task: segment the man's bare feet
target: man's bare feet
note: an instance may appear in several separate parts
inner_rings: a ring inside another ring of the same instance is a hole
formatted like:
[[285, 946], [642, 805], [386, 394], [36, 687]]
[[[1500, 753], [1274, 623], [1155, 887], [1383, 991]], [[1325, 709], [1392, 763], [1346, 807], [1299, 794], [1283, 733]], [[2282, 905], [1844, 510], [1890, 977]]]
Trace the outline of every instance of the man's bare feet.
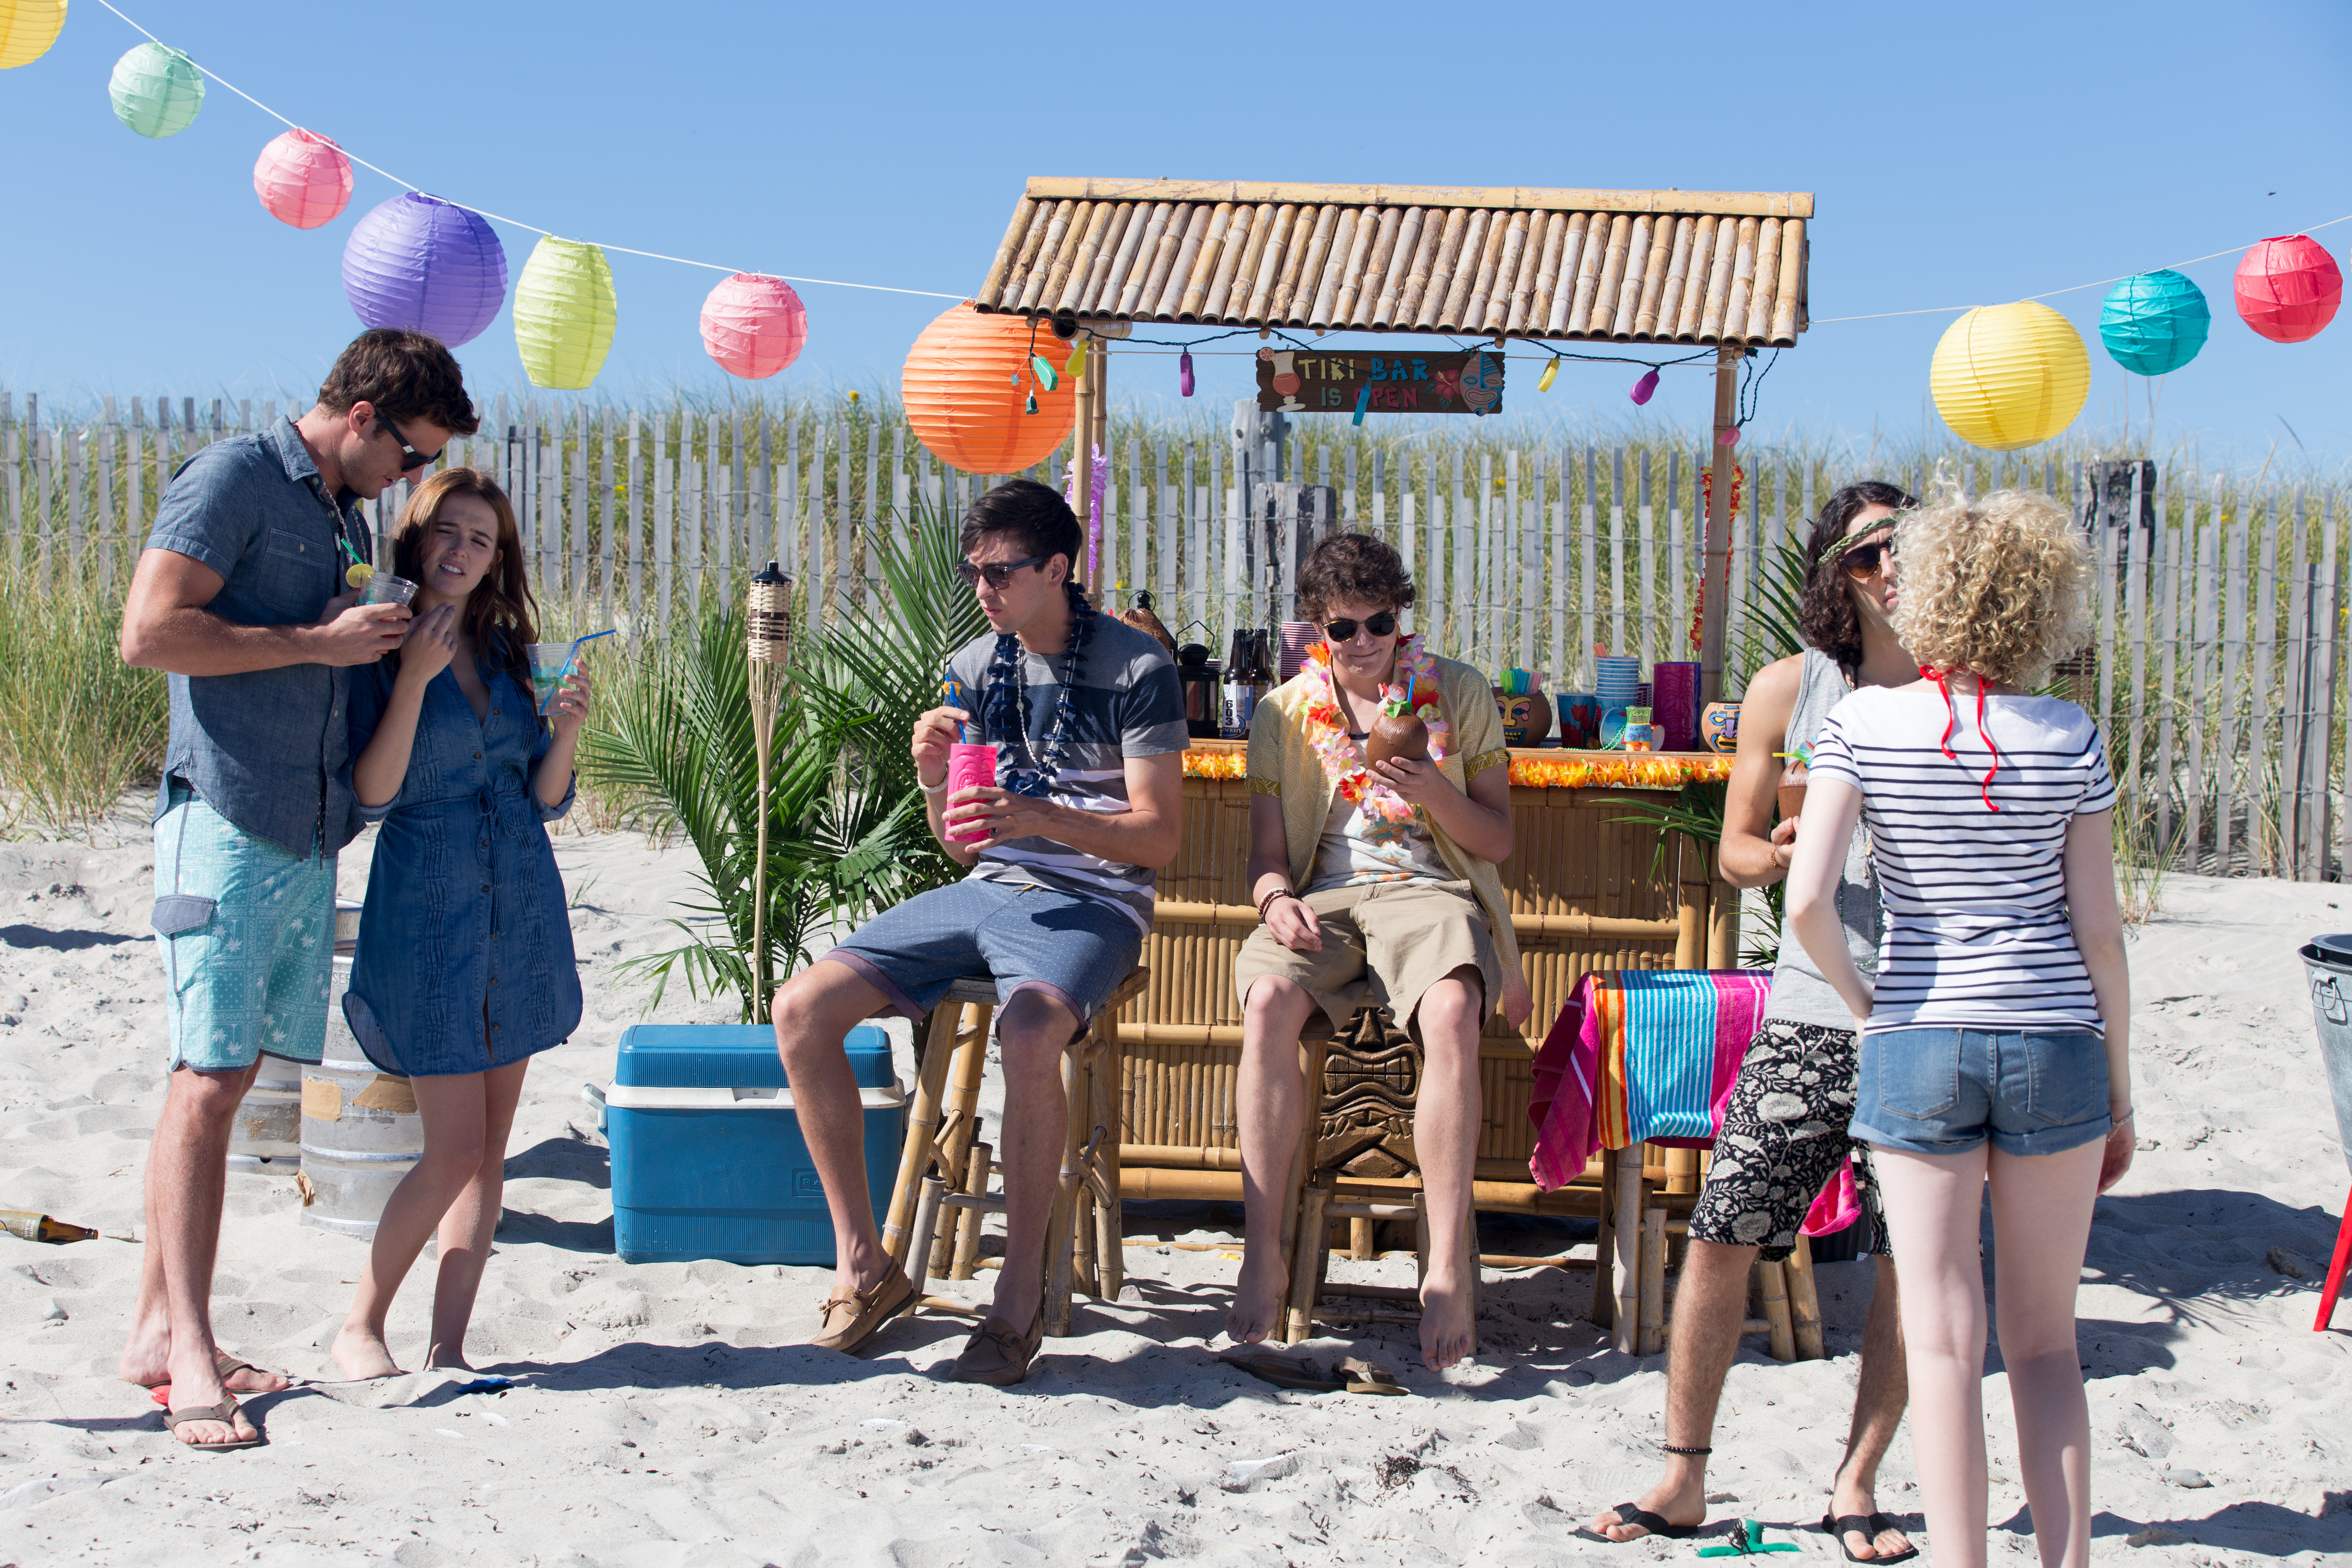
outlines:
[[[169, 1332], [160, 1337], [135, 1333], [131, 1342], [127, 1343], [118, 1361], [118, 1374], [122, 1381], [145, 1388], [171, 1386]], [[234, 1369], [220, 1376], [221, 1386], [233, 1394], [257, 1394], [279, 1392], [290, 1386], [289, 1379], [276, 1372], [246, 1364], [227, 1352], [215, 1350], [215, 1369], [234, 1364]]]
[[[1667, 1479], [1635, 1500], [1635, 1508], [1659, 1516], [1673, 1525], [1698, 1526], [1706, 1521], [1706, 1507], [1703, 1472], [1696, 1472], [1681, 1481]], [[1589, 1528], [1611, 1542], [1624, 1542], [1641, 1540], [1651, 1532], [1640, 1526], [1622, 1521], [1613, 1510], [1596, 1514]]]
[[1420, 1333], [1423, 1362], [1432, 1372], [1451, 1367], [1472, 1352], [1475, 1325], [1470, 1292], [1465, 1281], [1433, 1269], [1422, 1285]]
[[330, 1353], [345, 1378], [355, 1381], [399, 1374], [401, 1371], [380, 1335], [348, 1324], [338, 1332]]
[[[1876, 1512], [1874, 1486], [1843, 1467], [1833, 1481], [1831, 1512], [1834, 1520], [1854, 1515], [1868, 1518]], [[1895, 1556], [1912, 1549], [1913, 1544], [1904, 1531], [1890, 1525], [1873, 1538], [1851, 1530], [1843, 1534], [1843, 1542], [1849, 1555], [1867, 1561]]]
[[1263, 1342], [1273, 1331], [1283, 1282], [1277, 1249], [1246, 1248], [1225, 1327], [1226, 1335], [1238, 1344]]

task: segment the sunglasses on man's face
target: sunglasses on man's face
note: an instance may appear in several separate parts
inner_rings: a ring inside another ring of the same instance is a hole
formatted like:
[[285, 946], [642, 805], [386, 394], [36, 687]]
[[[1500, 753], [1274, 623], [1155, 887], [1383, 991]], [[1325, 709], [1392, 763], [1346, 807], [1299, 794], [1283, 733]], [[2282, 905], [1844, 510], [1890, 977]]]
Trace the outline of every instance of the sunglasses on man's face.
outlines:
[[1895, 552], [1894, 542], [1889, 540], [1863, 544], [1844, 552], [1840, 558], [1840, 564], [1849, 574], [1856, 578], [1865, 578], [1880, 572], [1883, 561], [1890, 563], [1895, 559]]
[[442, 452], [437, 450], [430, 454], [419, 453], [394, 424], [388, 418], [379, 416], [377, 421], [379, 429], [391, 434], [401, 447], [402, 458], [400, 468], [404, 473], [415, 471], [430, 466], [441, 457]]
[[1323, 628], [1328, 640], [1336, 645], [1353, 640], [1360, 626], [1376, 637], [1389, 636], [1397, 629], [1398, 620], [1394, 613], [1382, 611], [1361, 621], [1349, 618], [1337, 619], [1325, 625]]
[[978, 563], [966, 560], [959, 563], [957, 568], [959, 578], [968, 587], [977, 587], [983, 576], [992, 588], [1001, 591], [1007, 586], [1013, 574], [1031, 567], [1041, 567], [1049, 557], [1033, 555], [1011, 563]]

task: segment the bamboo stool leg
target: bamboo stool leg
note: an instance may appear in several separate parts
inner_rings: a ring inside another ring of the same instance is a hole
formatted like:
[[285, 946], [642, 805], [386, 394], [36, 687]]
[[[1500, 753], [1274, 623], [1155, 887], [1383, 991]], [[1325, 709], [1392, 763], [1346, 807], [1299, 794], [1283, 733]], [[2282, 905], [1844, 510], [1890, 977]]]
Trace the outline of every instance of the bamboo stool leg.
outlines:
[[[962, 1019], [955, 1034], [957, 1050], [952, 1058], [941, 1107], [940, 1129], [935, 1139], [944, 1161], [940, 1170], [952, 1185], [956, 1173], [962, 1171], [979, 1131], [979, 1096], [985, 1068], [986, 1047], [994, 1008], [972, 1003], [962, 1007]], [[982, 1217], [979, 1212], [948, 1206], [933, 1246], [929, 1272], [935, 1278], [950, 1277], [956, 1247], [965, 1229], [977, 1232]]]
[[1065, 1050], [1062, 1060], [1062, 1081], [1068, 1109], [1066, 1120], [1066, 1148], [1045, 1237], [1045, 1335], [1066, 1338], [1069, 1332], [1075, 1258], [1075, 1225], [1078, 1208], [1087, 1134], [1080, 1124], [1091, 1125], [1081, 1050]]
[[1467, 1288], [1470, 1306], [1469, 1349], [1474, 1355], [1478, 1350], [1477, 1324], [1483, 1310], [1483, 1280], [1477, 1231], [1477, 1214], [1474, 1204], [1468, 1214], [1465, 1242]]
[[1321, 1046], [1302, 1041], [1297, 1047], [1304, 1086], [1301, 1123], [1295, 1151], [1275, 1201], [1280, 1203], [1281, 1226], [1279, 1235], [1281, 1290], [1271, 1321], [1277, 1325], [1287, 1325], [1290, 1271], [1299, 1247], [1307, 1240], [1298, 1234], [1298, 1221], [1307, 1175], [1311, 1168], [1318, 1124], [1324, 1056]]
[[1800, 1234], [1784, 1268], [1797, 1358], [1803, 1360], [1825, 1359], [1825, 1345], [1816, 1279], [1808, 1238]]
[[1349, 1251], [1350, 1258], [1359, 1260], [1370, 1260], [1375, 1255], [1375, 1233], [1376, 1222], [1368, 1218], [1357, 1217], [1349, 1220]]
[[[956, 1232], [951, 1268], [947, 1278], [956, 1280], [968, 1280], [976, 1277], [982, 1215], [978, 1211], [956, 1210], [963, 1218]], [[961, 1190], [967, 1196], [984, 1199], [988, 1194], [988, 1184], [992, 1166], [992, 1147], [985, 1142], [974, 1142], [971, 1151], [965, 1180]]]
[[919, 1303], [926, 1293], [929, 1278], [929, 1246], [946, 1190], [946, 1182], [937, 1174], [928, 1174], [923, 1178], [912, 1229], [908, 1258], [916, 1267], [908, 1271]]
[[1665, 1253], [1665, 1210], [1654, 1206], [1643, 1210], [1640, 1250], [1641, 1270], [1636, 1353], [1644, 1356], [1655, 1355], [1664, 1347], [1664, 1281]]
[[1431, 1230], [1425, 1193], [1416, 1192], [1413, 1197], [1414, 1247], [1416, 1263], [1415, 1293], [1425, 1284], [1431, 1256]]
[[920, 1178], [929, 1167], [940, 1119], [942, 1094], [951, 1058], [963, 1048], [958, 1038], [956, 1024], [961, 1007], [943, 1004], [932, 1012], [902, 1152], [882, 1234], [884, 1247], [902, 1268], [908, 1261], [908, 1235], [912, 1227]]
[[1103, 1133], [1095, 1162], [1099, 1291], [1105, 1300], [1117, 1300], [1124, 1287], [1123, 1217], [1120, 1192], [1122, 1130], [1118, 1091], [1123, 1075], [1123, 1055], [1115, 1007], [1100, 1009], [1094, 1026], [1097, 1042], [1087, 1067], [1094, 1123]]
[[1615, 1225], [1618, 1163], [1613, 1154], [1602, 1155], [1593, 1289], [1589, 1317], [1596, 1326], [1605, 1331], [1612, 1329], [1615, 1322]]
[[1328, 1229], [1324, 1212], [1335, 1191], [1335, 1180], [1325, 1174], [1307, 1184], [1304, 1192], [1292, 1263], [1291, 1286], [1279, 1337], [1285, 1343], [1295, 1343], [1312, 1335], [1312, 1311], [1317, 1302]]
[[1759, 1272], [1764, 1317], [1769, 1326], [1769, 1351], [1773, 1359], [1785, 1363], [1797, 1359], [1785, 1275], [1781, 1263], [1759, 1261], [1756, 1266]]
[[1637, 1353], [1641, 1289], [1641, 1226], [1646, 1194], [1643, 1173], [1643, 1144], [1635, 1143], [1616, 1152], [1617, 1180], [1615, 1200], [1616, 1309], [1612, 1342], [1615, 1349], [1627, 1353]]

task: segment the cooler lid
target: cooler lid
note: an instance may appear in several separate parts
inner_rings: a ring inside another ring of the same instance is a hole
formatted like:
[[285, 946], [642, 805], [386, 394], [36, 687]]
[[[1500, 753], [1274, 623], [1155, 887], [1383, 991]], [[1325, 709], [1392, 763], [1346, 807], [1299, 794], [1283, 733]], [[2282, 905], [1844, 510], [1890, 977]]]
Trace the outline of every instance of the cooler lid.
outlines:
[[[636, 1025], [625, 1029], [617, 1046], [614, 1085], [713, 1089], [790, 1087], [778, 1055], [773, 1029], [764, 1025]], [[862, 1025], [851, 1031], [845, 1044], [856, 1080], [862, 1088], [887, 1088], [895, 1084], [889, 1037], [878, 1026]]]

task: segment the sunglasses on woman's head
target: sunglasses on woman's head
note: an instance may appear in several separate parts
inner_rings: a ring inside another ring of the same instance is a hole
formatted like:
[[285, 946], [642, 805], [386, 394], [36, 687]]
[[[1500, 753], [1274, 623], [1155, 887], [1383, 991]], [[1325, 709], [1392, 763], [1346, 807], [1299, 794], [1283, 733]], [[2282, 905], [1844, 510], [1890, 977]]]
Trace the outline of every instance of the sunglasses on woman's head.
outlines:
[[1042, 566], [1049, 557], [1033, 555], [1012, 562], [982, 564], [966, 561], [958, 563], [957, 573], [960, 579], [967, 587], [976, 587], [984, 577], [991, 587], [1001, 591], [1007, 585], [1014, 573], [1034, 566]]
[[1873, 575], [1880, 570], [1883, 559], [1889, 561], [1895, 559], [1895, 550], [1892, 540], [1863, 544], [1843, 553], [1839, 559], [1841, 566], [1851, 575], [1859, 578]]
[[1336, 644], [1352, 641], [1360, 626], [1377, 637], [1389, 636], [1397, 629], [1398, 620], [1394, 613], [1384, 611], [1375, 614], [1360, 622], [1349, 618], [1337, 619], [1326, 624], [1323, 628], [1329, 641]]

